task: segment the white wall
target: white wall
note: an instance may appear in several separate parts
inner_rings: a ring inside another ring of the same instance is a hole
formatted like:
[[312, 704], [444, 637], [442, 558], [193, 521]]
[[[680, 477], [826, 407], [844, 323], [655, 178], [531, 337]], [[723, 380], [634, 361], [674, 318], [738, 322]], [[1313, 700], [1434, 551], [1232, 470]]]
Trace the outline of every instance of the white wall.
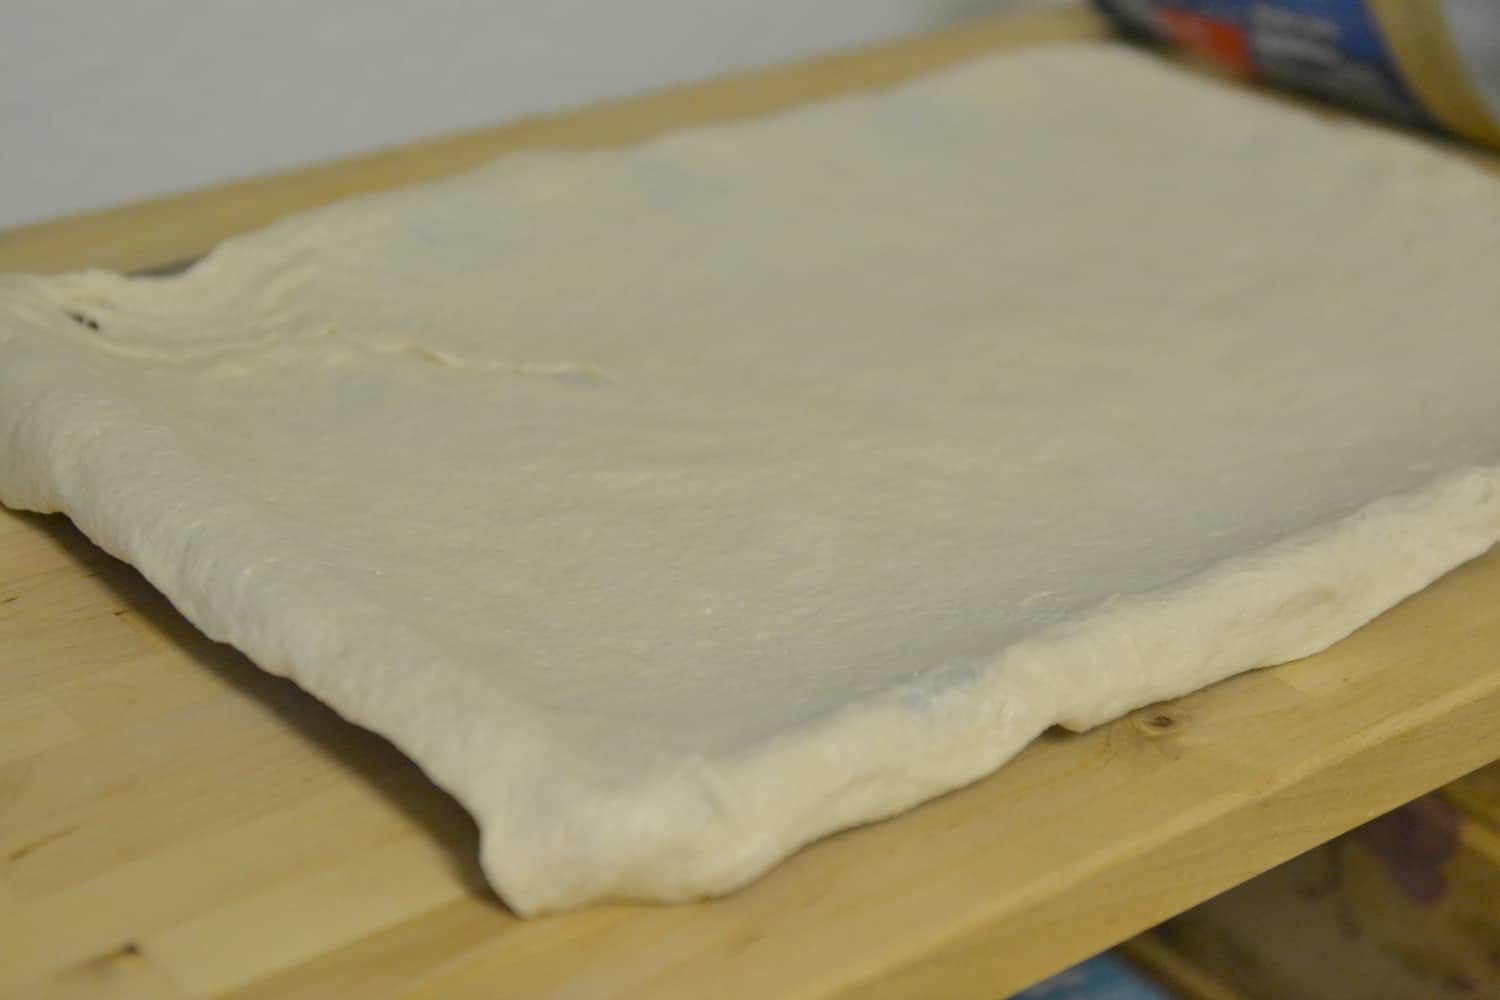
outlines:
[[888, 38], [1038, 0], [410, 0], [0, 0], [0, 228], [478, 126]]

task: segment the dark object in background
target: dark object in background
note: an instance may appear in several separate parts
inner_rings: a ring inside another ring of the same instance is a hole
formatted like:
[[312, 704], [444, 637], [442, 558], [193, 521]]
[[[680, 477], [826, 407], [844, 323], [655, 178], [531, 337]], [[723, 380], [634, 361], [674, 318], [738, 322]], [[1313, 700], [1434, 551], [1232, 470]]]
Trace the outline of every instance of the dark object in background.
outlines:
[[1218, 987], [1212, 994], [1177, 988], [1184, 997], [1212, 996], [1273, 997], [1277, 1000], [1433, 1000], [1493, 1000], [1500, 995], [1500, 764], [1496, 762], [1197, 906], [1148, 933], [1145, 950], [1140, 940], [1128, 943], [1125, 953], [1139, 960], [1167, 954], [1174, 963], [1146, 963], [1169, 984], [1180, 986], [1170, 973], [1186, 968]]
[[1444, 131], [1493, 146], [1500, 146], [1500, 4], [1492, 0], [1095, 0], [1096, 4], [1130, 35], [1181, 48], [1238, 75], [1329, 99], [1411, 125]]

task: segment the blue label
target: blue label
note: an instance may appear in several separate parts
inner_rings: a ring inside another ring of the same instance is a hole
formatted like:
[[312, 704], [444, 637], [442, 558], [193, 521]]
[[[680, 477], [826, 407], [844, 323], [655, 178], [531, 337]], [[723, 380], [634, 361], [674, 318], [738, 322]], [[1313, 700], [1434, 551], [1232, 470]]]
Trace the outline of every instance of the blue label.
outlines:
[[1014, 996], [1011, 1000], [1172, 1000], [1171, 994], [1159, 987], [1128, 963], [1112, 954], [1105, 953], [1077, 965]]
[[1097, 0], [1098, 6], [1123, 25], [1165, 41], [1183, 43], [1179, 28], [1187, 17], [1197, 25], [1218, 25], [1242, 35], [1254, 73], [1268, 82], [1339, 101], [1411, 123], [1433, 125], [1402, 78], [1381, 33], [1364, 0]]
[[1251, 0], [1241, 5], [1248, 8], [1248, 27], [1252, 58], [1258, 72], [1270, 81], [1372, 110], [1404, 121], [1429, 123], [1401, 77], [1378, 28], [1362, 0]]

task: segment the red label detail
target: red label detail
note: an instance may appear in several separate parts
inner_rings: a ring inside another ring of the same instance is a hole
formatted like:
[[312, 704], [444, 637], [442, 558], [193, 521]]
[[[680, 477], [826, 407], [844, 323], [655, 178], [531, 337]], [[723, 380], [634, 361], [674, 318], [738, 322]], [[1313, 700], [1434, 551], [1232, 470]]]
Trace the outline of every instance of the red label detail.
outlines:
[[1159, 7], [1158, 15], [1171, 37], [1185, 49], [1207, 60], [1245, 76], [1252, 75], [1253, 70], [1246, 31], [1236, 23], [1216, 19], [1194, 12]]

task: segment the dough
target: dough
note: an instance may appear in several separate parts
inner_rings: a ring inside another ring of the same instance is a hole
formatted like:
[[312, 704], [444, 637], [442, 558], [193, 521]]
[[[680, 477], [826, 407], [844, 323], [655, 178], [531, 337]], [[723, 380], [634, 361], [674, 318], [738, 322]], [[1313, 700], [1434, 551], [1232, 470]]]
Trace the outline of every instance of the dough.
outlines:
[[198, 626], [398, 744], [480, 820], [484, 869], [503, 898], [526, 915], [621, 897], [677, 901], [735, 889], [814, 837], [897, 811], [990, 772], [1052, 723], [1082, 729], [1247, 669], [1314, 653], [1500, 538], [1500, 281], [1500, 185], [1461, 160], [1366, 126], [1339, 124], [1195, 77], [1123, 48], [1060, 46], [992, 57], [894, 88], [738, 124], [693, 129], [622, 150], [515, 154], [466, 176], [312, 211], [227, 243], [181, 277], [137, 280], [100, 272], [0, 280], [0, 498], [11, 507], [68, 513], [98, 544], [135, 565]]

